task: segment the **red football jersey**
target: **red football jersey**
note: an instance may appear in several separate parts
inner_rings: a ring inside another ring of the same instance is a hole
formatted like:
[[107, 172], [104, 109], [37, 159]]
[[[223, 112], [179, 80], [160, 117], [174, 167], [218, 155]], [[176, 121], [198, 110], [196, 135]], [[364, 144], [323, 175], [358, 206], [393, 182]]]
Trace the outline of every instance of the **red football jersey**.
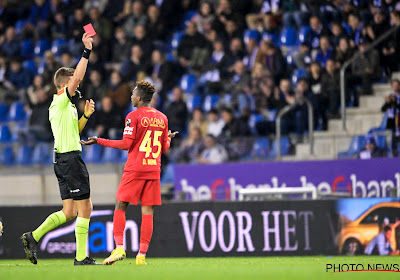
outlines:
[[125, 120], [125, 127], [123, 137], [133, 139], [133, 143], [129, 150], [127, 161], [125, 165], [124, 172], [131, 173], [133, 177], [140, 179], [160, 179], [161, 155], [169, 147], [168, 132], [168, 119], [162, 112], [150, 107], [142, 107], [134, 111], [129, 113]]

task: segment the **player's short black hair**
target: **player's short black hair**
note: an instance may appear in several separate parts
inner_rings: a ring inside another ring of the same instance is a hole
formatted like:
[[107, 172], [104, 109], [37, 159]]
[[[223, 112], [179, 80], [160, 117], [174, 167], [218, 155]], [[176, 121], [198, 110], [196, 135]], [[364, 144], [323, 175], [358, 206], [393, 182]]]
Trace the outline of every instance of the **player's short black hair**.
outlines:
[[154, 85], [149, 82], [145, 81], [141, 81], [136, 83], [135, 89], [137, 89], [139, 94], [142, 99], [144, 103], [149, 103], [152, 99], [154, 92], [155, 94], [156, 89]]
[[387, 225], [383, 228], [383, 230], [385, 233], [392, 230], [391, 226]]

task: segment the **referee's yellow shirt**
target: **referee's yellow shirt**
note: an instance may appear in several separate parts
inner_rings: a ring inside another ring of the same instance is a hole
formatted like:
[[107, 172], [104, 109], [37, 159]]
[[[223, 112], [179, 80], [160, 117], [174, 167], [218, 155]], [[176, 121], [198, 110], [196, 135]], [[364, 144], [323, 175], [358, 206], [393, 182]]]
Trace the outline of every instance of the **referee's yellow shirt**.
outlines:
[[71, 102], [67, 87], [65, 87], [58, 91], [57, 95], [54, 95], [53, 100], [49, 108], [49, 119], [50, 121], [54, 139], [54, 147], [57, 151], [57, 153], [64, 153], [74, 151], [81, 151], [82, 149], [80, 142], [79, 130], [78, 123], [78, 117], [77, 110], [74, 104]]

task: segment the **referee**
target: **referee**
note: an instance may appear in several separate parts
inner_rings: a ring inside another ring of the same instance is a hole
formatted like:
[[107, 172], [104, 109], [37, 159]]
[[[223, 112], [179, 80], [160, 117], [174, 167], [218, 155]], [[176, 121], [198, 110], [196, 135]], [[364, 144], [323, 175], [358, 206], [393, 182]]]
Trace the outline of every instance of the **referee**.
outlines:
[[82, 41], [85, 47], [84, 51], [76, 69], [68, 68], [63, 67], [57, 70], [54, 76], [54, 81], [58, 92], [54, 96], [49, 109], [49, 118], [54, 138], [54, 170], [58, 180], [61, 197], [63, 204], [63, 209], [50, 215], [37, 229], [32, 232], [24, 233], [21, 237], [25, 250], [26, 256], [33, 264], [37, 264], [37, 242], [48, 232], [77, 216], [75, 229], [76, 245], [76, 257], [73, 265], [95, 265], [99, 263], [87, 256], [86, 251], [87, 238], [92, 207], [90, 196], [89, 174], [81, 157], [80, 133], [86, 125], [87, 121], [94, 111], [94, 100], [86, 101], [84, 113], [79, 121], [76, 107], [71, 100], [84, 76], [87, 68], [89, 56], [92, 48], [93, 36], [86, 33], [82, 36]]

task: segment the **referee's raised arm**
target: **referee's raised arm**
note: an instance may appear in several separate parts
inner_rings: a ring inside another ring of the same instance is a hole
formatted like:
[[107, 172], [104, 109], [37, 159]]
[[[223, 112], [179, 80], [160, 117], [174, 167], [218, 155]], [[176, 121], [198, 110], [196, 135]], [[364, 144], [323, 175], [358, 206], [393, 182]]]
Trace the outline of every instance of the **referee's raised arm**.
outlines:
[[75, 95], [75, 91], [78, 87], [80, 83], [83, 79], [87, 68], [89, 56], [92, 49], [93, 38], [89, 35], [86, 33], [84, 33], [82, 38], [82, 42], [84, 43], [85, 48], [83, 52], [82, 57], [79, 62], [76, 68], [73, 76], [70, 80], [68, 84], [68, 87], [70, 95], [73, 96]]

